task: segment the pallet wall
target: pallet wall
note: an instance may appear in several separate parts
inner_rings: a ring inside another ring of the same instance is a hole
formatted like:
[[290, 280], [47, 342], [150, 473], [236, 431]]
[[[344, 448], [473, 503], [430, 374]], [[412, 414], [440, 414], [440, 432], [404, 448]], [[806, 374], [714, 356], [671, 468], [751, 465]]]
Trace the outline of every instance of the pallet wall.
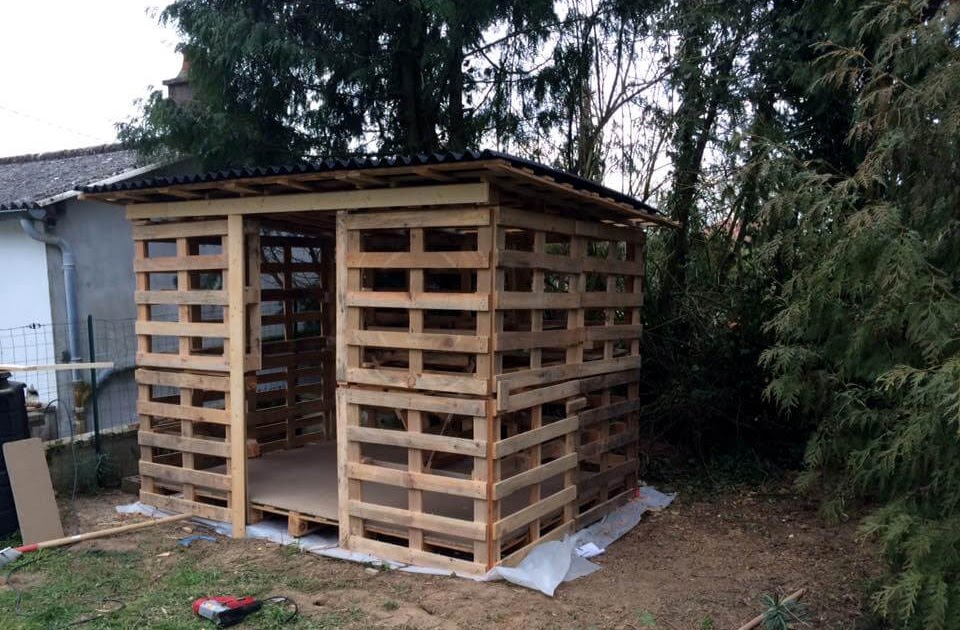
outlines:
[[[497, 421], [505, 438], [496, 444], [494, 514], [497, 523], [494, 561], [509, 564], [519, 561], [536, 541], [558, 538], [598, 519], [636, 493], [638, 412], [643, 260], [643, 233], [639, 230], [540, 214], [503, 206], [496, 214], [496, 304], [494, 344]], [[514, 513], [509, 500], [522, 492], [527, 506]]]
[[392, 559], [481, 573], [497, 563], [515, 564], [538, 542], [556, 539], [603, 516], [635, 493], [642, 292], [642, 231], [494, 206], [423, 212], [396, 211], [341, 213], [338, 222], [338, 307], [338, 415], [341, 535], [345, 546]]
[[247, 270], [256, 269], [259, 247], [256, 225], [250, 222], [247, 234], [238, 233], [230, 246], [227, 220], [209, 220], [134, 224], [137, 322], [137, 367], [141, 492], [141, 501], [160, 508], [230, 522], [238, 510], [244, 509], [245, 498], [235, 499], [234, 461], [230, 370], [231, 356], [243, 357], [243, 371], [259, 369], [259, 273], [247, 273], [241, 312], [246, 320], [242, 354], [230, 350], [231, 327], [228, 290], [231, 271], [229, 261], [246, 261]]
[[308, 235], [270, 230], [260, 236], [260, 244], [262, 368], [256, 373], [256, 388], [248, 398], [248, 438], [257, 440], [262, 451], [294, 448], [310, 442], [335, 439], [335, 400], [334, 353], [335, 337], [334, 234]]
[[421, 212], [401, 211], [341, 213], [338, 219], [338, 303], [340, 311], [337, 358], [341, 541], [345, 546], [395, 560], [447, 567], [460, 572], [483, 573], [488, 566], [488, 481], [491, 444], [492, 389], [491, 354], [492, 225], [490, 208], [468, 208]]

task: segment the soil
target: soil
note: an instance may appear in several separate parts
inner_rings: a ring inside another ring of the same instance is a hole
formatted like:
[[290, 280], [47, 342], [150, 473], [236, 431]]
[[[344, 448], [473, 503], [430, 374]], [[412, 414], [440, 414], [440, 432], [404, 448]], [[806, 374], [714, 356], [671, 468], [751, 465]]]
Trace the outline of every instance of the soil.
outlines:
[[[880, 565], [870, 549], [857, 541], [855, 522], [829, 526], [818, 517], [815, 504], [784, 489], [763, 493], [741, 487], [709, 496], [681, 495], [667, 510], [646, 516], [636, 528], [594, 560], [604, 568], [587, 577], [560, 586], [554, 599], [507, 583], [478, 583], [464, 579], [415, 575], [396, 571], [378, 571], [362, 565], [293, 552], [262, 541], [221, 539], [217, 545], [201, 542], [184, 551], [225, 571], [264, 570], [298, 573], [303, 589], [284, 593], [297, 601], [306, 617], [337, 614], [344, 627], [379, 627], [411, 629], [503, 628], [507, 630], [608, 628], [630, 630], [647, 628], [684, 629], [737, 628], [763, 610], [763, 594], [786, 594], [804, 586], [809, 628], [854, 629], [861, 617], [865, 581], [879, 573]], [[158, 571], [173, 558], [163, 550], [177, 551], [176, 540], [189, 532], [206, 533], [194, 524], [176, 524], [74, 545], [73, 549], [152, 552]], [[99, 529], [140, 519], [116, 514], [113, 506], [132, 501], [131, 495], [112, 492], [93, 497], [81, 497], [64, 509], [64, 529], [69, 533]]]

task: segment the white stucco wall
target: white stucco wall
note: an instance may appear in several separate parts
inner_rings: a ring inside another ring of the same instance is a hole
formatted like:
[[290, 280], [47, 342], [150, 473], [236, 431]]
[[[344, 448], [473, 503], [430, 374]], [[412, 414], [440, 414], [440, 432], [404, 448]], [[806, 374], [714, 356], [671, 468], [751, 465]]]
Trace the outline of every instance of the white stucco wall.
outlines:
[[[50, 296], [49, 290], [46, 246], [27, 237], [23, 232], [17, 220], [0, 220], [0, 363], [37, 364], [55, 362], [53, 341]], [[36, 386], [44, 398], [48, 399], [56, 393], [56, 382], [51, 373], [17, 373], [14, 378]]]

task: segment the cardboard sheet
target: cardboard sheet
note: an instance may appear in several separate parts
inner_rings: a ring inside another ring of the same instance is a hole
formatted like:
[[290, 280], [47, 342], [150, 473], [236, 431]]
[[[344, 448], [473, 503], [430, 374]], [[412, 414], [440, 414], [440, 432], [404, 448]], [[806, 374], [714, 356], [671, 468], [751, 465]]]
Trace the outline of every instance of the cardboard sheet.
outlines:
[[64, 535], [42, 443], [38, 437], [10, 442], [3, 445], [3, 452], [13, 493], [22, 536], [24, 544], [31, 544], [64, 537]]

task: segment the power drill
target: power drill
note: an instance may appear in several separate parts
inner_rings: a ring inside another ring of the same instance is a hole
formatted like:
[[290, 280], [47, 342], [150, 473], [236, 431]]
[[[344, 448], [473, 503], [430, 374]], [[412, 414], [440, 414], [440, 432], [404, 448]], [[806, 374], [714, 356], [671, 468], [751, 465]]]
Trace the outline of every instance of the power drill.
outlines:
[[199, 616], [210, 620], [216, 623], [218, 627], [229, 627], [240, 623], [248, 616], [262, 609], [262, 602], [250, 597], [217, 596], [219, 597], [206, 597], [200, 598], [193, 602], [193, 611]]

